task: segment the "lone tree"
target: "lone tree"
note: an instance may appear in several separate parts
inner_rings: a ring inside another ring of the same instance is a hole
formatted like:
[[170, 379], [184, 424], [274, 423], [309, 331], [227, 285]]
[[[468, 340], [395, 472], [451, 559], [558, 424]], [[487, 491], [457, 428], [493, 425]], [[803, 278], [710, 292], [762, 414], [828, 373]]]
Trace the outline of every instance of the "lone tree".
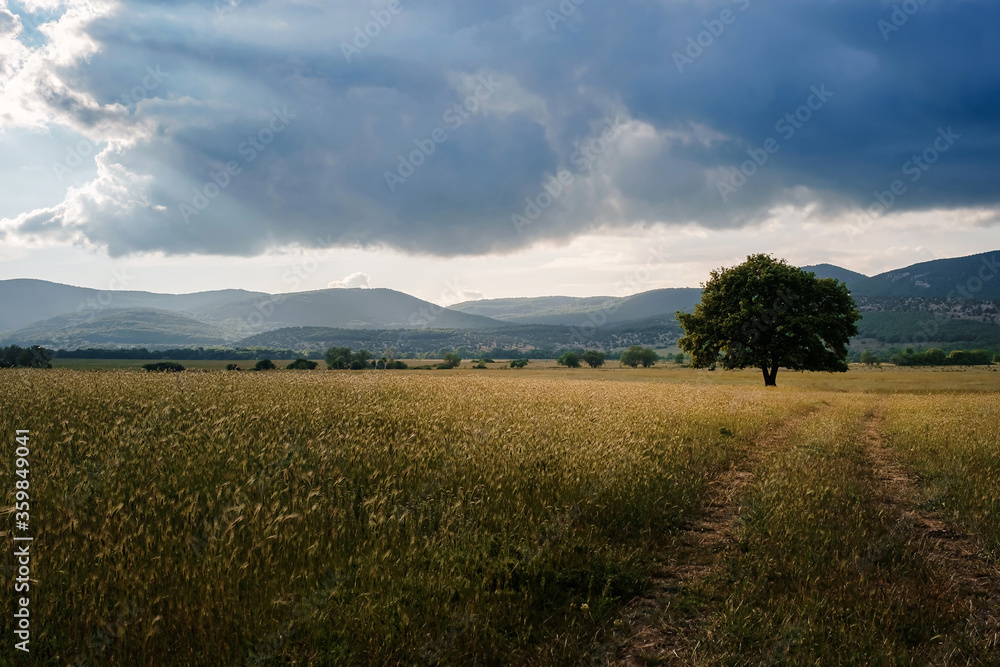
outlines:
[[262, 359], [257, 362], [255, 366], [254, 370], [259, 371], [267, 371], [274, 370], [278, 367], [269, 359]]
[[570, 368], [579, 368], [581, 364], [580, 355], [575, 352], [570, 351], [565, 353], [557, 359], [557, 363], [560, 365], [566, 366]]
[[881, 366], [880, 362], [879, 357], [874, 354], [868, 350], [864, 350], [860, 356], [860, 363], [861, 363], [869, 367], [876, 366]]
[[834, 279], [817, 279], [815, 275], [766, 254], [748, 256], [747, 262], [731, 268], [715, 270], [703, 288], [702, 300], [693, 314], [677, 312], [677, 317], [686, 332], [677, 345], [691, 356], [691, 366], [698, 368], [715, 368], [719, 363], [726, 369], [756, 367], [762, 370], [766, 386], [776, 386], [776, 375], [780, 367], [796, 370], [847, 372], [847, 343], [858, 332], [856, 322], [861, 318], [846, 285]]
[[582, 361], [588, 364], [592, 368], [597, 368], [604, 365], [606, 357], [605, 353], [600, 351], [588, 350], [582, 356]]

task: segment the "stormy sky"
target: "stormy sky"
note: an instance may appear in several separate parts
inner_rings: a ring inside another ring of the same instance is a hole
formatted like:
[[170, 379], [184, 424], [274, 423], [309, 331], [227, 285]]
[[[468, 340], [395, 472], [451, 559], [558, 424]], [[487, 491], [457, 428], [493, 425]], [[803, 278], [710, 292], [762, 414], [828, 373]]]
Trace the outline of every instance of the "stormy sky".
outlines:
[[[0, 0], [0, 278], [34, 277], [99, 287], [123, 265], [137, 276], [128, 288], [167, 291], [243, 287], [274, 292], [335, 286], [388, 286], [441, 302], [476, 296], [612, 293], [611, 286], [652, 261], [652, 275], [641, 287], [696, 285], [711, 269], [757, 251], [771, 251], [800, 263], [829, 262], [871, 273], [927, 259], [1000, 248], [1000, 4], [986, 0], [814, 0], [342, 0], [228, 1]], [[289, 266], [301, 267], [296, 285], [279, 280]]]

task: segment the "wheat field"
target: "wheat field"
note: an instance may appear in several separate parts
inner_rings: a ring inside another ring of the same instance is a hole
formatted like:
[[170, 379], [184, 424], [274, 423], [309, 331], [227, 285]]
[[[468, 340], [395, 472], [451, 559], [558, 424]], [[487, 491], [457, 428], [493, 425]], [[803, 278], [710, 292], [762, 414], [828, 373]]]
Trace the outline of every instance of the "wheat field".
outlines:
[[[878, 391], [876, 375], [853, 374], [839, 390], [826, 375], [769, 391], [727, 374], [594, 372], [476, 373], [313, 372], [156, 374], [61, 370], [0, 372], [0, 432], [11, 442], [3, 459], [5, 514], [14, 514], [14, 432], [31, 431], [32, 637], [30, 664], [102, 665], [439, 664], [830, 664], [830, 655], [845, 664], [997, 664], [997, 634], [989, 609], [996, 582], [970, 587], [966, 569], [993, 570], [998, 552], [1000, 394], [990, 372], [952, 377], [949, 392]], [[944, 521], [970, 552], [962, 570], [921, 521]], [[13, 581], [13, 561], [7, 558], [4, 579]]]

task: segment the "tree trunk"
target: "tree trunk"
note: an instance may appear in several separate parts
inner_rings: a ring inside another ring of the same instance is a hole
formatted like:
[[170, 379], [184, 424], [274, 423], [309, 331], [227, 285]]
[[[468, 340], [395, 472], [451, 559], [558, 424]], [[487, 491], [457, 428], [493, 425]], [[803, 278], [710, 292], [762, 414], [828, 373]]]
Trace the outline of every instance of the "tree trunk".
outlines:
[[765, 386], [776, 386], [776, 377], [778, 370], [778, 366], [774, 365], [769, 369], [766, 367], [762, 367], [763, 377], [764, 375]]

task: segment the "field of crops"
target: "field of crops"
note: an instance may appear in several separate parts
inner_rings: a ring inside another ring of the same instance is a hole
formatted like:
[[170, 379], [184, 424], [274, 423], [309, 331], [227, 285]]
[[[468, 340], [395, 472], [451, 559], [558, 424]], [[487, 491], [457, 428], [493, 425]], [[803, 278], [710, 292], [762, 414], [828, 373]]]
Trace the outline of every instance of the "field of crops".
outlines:
[[[1000, 375], [987, 370], [964, 373], [850, 373], [845, 376], [784, 374], [777, 389], [758, 388], [756, 375], [670, 371], [538, 371], [183, 373], [59, 370], [0, 372], [0, 436], [8, 441], [1, 460], [6, 538], [15, 505], [15, 430], [31, 430], [32, 629], [30, 665], [475, 664], [999, 664], [996, 563], [1000, 552]], [[12, 604], [16, 567], [8, 549], [3, 570], [5, 605]], [[4, 656], [14, 642], [11, 614], [3, 615]]]

